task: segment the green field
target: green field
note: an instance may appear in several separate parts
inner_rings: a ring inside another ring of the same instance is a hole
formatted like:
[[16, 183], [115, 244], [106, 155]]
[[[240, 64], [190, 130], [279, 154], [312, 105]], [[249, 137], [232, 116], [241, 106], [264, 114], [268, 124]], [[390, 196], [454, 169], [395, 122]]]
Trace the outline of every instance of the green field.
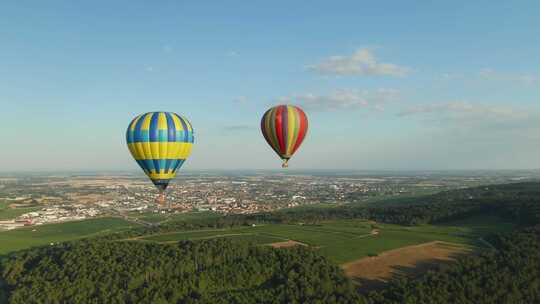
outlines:
[[419, 189], [412, 193], [403, 194], [395, 195], [379, 195], [368, 198], [364, 201], [355, 204], [360, 204], [382, 206], [390, 206], [405, 205], [418, 202], [418, 198], [424, 196], [435, 194], [441, 191], [438, 189]]
[[438, 240], [474, 246], [481, 246], [477, 239], [491, 233], [509, 231], [513, 229], [516, 225], [504, 221], [497, 217], [479, 216], [465, 220], [446, 223], [442, 225], [426, 225], [409, 227], [405, 226], [385, 224], [375, 224], [380, 234], [371, 236], [372, 225], [366, 221], [356, 220], [346, 220], [325, 222], [320, 225], [261, 225], [254, 227], [243, 227], [228, 229], [217, 229], [194, 231], [186, 231], [156, 235], [146, 237], [141, 240], [165, 243], [183, 240], [196, 240], [223, 237], [252, 240], [259, 244], [264, 244], [289, 240], [301, 242], [316, 248], [323, 254], [336, 263], [343, 263], [396, 248]]
[[133, 212], [127, 215], [130, 217], [133, 217], [149, 223], [161, 223], [179, 221], [187, 221], [187, 222], [196, 220], [213, 218], [221, 216], [219, 214], [212, 212], [194, 212], [174, 214], [164, 214], [149, 212], [140, 213], [136, 212]]
[[159, 223], [165, 220], [166, 219], [163, 215], [154, 213], [144, 213], [140, 214], [131, 214], [128, 216], [136, 218], [149, 223]]
[[[246, 226], [227, 229], [208, 229], [193, 231], [182, 231], [148, 236], [137, 240], [152, 242], [167, 243], [185, 240], [198, 240], [216, 238], [221, 238], [249, 240], [258, 244], [267, 244], [291, 240], [301, 242], [319, 250], [323, 254], [333, 261], [340, 264], [385, 251], [411, 245], [437, 240], [475, 246], [482, 246], [478, 239], [490, 233], [510, 231], [516, 226], [497, 217], [485, 216], [479, 216], [438, 225], [404, 226], [378, 223], [374, 224], [361, 220], [349, 220], [329, 221], [316, 225], [294, 225], [278, 224], [258, 225], [254, 227]], [[0, 233], [0, 255], [10, 252], [35, 246], [44, 245], [133, 228], [137, 225], [114, 217], [31, 227]], [[195, 221], [209, 217], [207, 213], [190, 213], [166, 217], [165, 221]], [[380, 232], [376, 235], [370, 234], [374, 228]], [[143, 214], [142, 216], [159, 216], [152, 214]]]
[[175, 242], [185, 240], [200, 240], [218, 238], [223, 238], [235, 240], [245, 240], [253, 242], [257, 244], [268, 244], [276, 242], [287, 241], [288, 239], [265, 234], [253, 233], [245, 228], [237, 228], [235, 229], [194, 231], [159, 235], [142, 239], [138, 239], [138, 241], [147, 241], [163, 243]]
[[25, 213], [36, 211], [41, 209], [41, 207], [18, 208], [10, 208], [8, 207], [9, 203], [1, 201], [0, 202], [0, 220], [8, 220], [13, 219]]
[[128, 229], [136, 227], [138, 225], [116, 218], [100, 218], [87, 220], [44, 225], [40, 226], [36, 226], [4, 232], [0, 232], [0, 255], [14, 251], [47, 244], [77, 239], [95, 235]]

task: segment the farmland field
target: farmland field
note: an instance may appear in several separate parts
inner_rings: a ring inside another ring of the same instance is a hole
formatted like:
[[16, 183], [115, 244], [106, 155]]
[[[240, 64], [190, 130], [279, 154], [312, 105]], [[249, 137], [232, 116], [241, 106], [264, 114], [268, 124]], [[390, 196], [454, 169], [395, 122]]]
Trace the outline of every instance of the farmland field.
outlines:
[[[290, 240], [299, 242], [315, 248], [335, 263], [341, 264], [357, 260], [363, 257], [377, 255], [388, 250], [435, 241], [439, 241], [476, 246], [485, 246], [478, 239], [490, 233], [508, 231], [514, 228], [514, 224], [489, 216], [479, 216], [471, 218], [436, 225], [404, 226], [369, 222], [362, 220], [343, 220], [323, 222], [317, 225], [299, 225], [273, 224], [237, 227], [226, 229], [210, 229], [181, 231], [145, 236], [136, 239], [140, 241], [170, 243], [185, 240], [198, 240], [220, 238], [248, 240], [258, 244], [269, 244], [283, 242]], [[0, 233], [0, 254], [40, 245], [72, 240], [99, 234], [123, 230], [136, 227], [138, 225], [119, 219], [103, 218], [83, 221], [37, 226]], [[204, 212], [167, 217], [166, 221], [196, 221], [209, 216]]]
[[44, 225], [40, 226], [35, 226], [4, 232], [0, 232], [0, 255], [14, 251], [47, 244], [77, 239], [97, 235], [103, 233], [108, 233], [137, 227], [137, 225], [117, 218], [102, 218], [87, 220]]
[[438, 265], [450, 262], [461, 256], [466, 255], [471, 253], [472, 248], [461, 244], [456, 244], [437, 241], [408, 246], [386, 251], [378, 256], [362, 258], [352, 262], [341, 265], [347, 276], [354, 279], [354, 282], [359, 283], [363, 290], [368, 290], [381, 287], [386, 282], [393, 277], [402, 275], [411, 276], [417, 275], [434, 268]]
[[345, 220], [324, 222], [319, 225], [296, 225], [274, 224], [226, 229], [216, 229], [193, 231], [183, 231], [149, 236], [141, 239], [142, 240], [166, 243], [183, 240], [196, 240], [223, 237], [236, 237], [243, 236], [243, 239], [252, 240], [259, 244], [265, 243], [264, 237], [270, 237], [276, 240], [268, 239], [266, 243], [280, 242], [291, 240], [303, 243], [315, 248], [334, 262], [341, 264], [397, 248], [435, 241], [441, 241], [474, 246], [482, 246], [478, 239], [490, 233], [508, 231], [514, 228], [514, 224], [506, 222], [497, 217], [485, 216], [479, 216], [468, 219], [437, 225], [405, 226], [385, 224], [375, 224], [360, 220]]
[[211, 212], [193, 212], [174, 214], [164, 214], [149, 212], [145, 212], [141, 213], [137, 212], [133, 212], [128, 214], [129, 217], [134, 217], [146, 222], [151, 223], [160, 223], [180, 221], [191, 221], [203, 219], [207, 219], [219, 217], [221, 215]]

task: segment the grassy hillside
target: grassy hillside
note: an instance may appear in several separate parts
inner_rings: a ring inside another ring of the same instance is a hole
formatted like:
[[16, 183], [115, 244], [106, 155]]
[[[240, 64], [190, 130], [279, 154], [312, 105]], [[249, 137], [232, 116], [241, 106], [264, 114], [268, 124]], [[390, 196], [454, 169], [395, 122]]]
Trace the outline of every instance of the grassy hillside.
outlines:
[[221, 217], [222, 215], [212, 212], [193, 212], [174, 214], [165, 214], [150, 212], [145, 212], [141, 213], [137, 212], [133, 212], [128, 214], [129, 217], [136, 218], [149, 223], [165, 223], [170, 222], [181, 221], [188, 222]]
[[[321, 253], [336, 263], [344, 263], [370, 255], [378, 254], [384, 251], [436, 240], [475, 246], [483, 246], [477, 239], [490, 233], [510, 231], [516, 226], [497, 217], [489, 216], [476, 216], [465, 220], [450, 222], [438, 225], [404, 226], [388, 224], [376, 224], [361, 220], [341, 220], [324, 222], [319, 225], [294, 225], [276, 224], [260, 225], [253, 227], [242, 227], [227, 229], [208, 229], [196, 231], [183, 231], [154, 235], [138, 239], [141, 240], [162, 243], [169, 243], [182, 240], [196, 240], [216, 238], [239, 238], [250, 239], [260, 244], [270, 243], [291, 240], [297, 241], [319, 249]], [[372, 229], [378, 230], [378, 234], [372, 234]]]

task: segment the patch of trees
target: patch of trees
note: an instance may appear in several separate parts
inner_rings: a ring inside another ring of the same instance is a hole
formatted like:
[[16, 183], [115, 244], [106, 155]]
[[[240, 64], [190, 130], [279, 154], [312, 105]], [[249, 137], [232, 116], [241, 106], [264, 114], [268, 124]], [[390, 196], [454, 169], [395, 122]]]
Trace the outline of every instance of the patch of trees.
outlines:
[[372, 292], [365, 300], [372, 304], [409, 303], [472, 303], [476, 304], [491, 303], [540, 303], [540, 225], [509, 234], [493, 236], [489, 241], [496, 246], [498, 250], [485, 252], [478, 255], [470, 256], [459, 259], [456, 263], [441, 266], [439, 270], [429, 272], [420, 278], [412, 279], [405, 278], [391, 282], [384, 290], [377, 292]]
[[305, 208], [297, 210], [291, 209], [272, 213], [251, 215], [244, 218], [246, 220], [268, 222], [286, 223], [309, 222], [314, 223], [324, 220], [361, 218], [381, 222], [405, 225], [414, 225], [441, 222], [458, 218], [463, 218], [479, 214], [492, 214], [516, 221], [525, 226], [540, 223], [540, 183], [521, 183], [479, 187], [447, 191], [432, 195], [419, 197], [413, 202], [409, 199], [403, 205], [399, 204], [388, 205], [383, 203], [381, 207], [371, 207], [348, 205], [332, 208]]
[[1, 273], [8, 303], [16, 303], [357, 303], [361, 300], [349, 280], [344, 277], [340, 269], [312, 250], [300, 247], [292, 249], [276, 249], [264, 246], [255, 246], [249, 243], [219, 239], [210, 241], [184, 242], [169, 245], [124, 241], [88, 240], [65, 243], [58, 246], [33, 249], [17, 253], [5, 259], [1, 264]]

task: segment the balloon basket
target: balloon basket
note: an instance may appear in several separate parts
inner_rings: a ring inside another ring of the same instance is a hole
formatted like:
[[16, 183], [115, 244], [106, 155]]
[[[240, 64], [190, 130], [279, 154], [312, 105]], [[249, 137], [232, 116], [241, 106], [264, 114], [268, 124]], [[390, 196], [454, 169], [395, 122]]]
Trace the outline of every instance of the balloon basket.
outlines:
[[164, 192], [162, 192], [157, 196], [156, 201], [157, 203], [161, 208], [165, 208], [167, 202], [166, 197]]

